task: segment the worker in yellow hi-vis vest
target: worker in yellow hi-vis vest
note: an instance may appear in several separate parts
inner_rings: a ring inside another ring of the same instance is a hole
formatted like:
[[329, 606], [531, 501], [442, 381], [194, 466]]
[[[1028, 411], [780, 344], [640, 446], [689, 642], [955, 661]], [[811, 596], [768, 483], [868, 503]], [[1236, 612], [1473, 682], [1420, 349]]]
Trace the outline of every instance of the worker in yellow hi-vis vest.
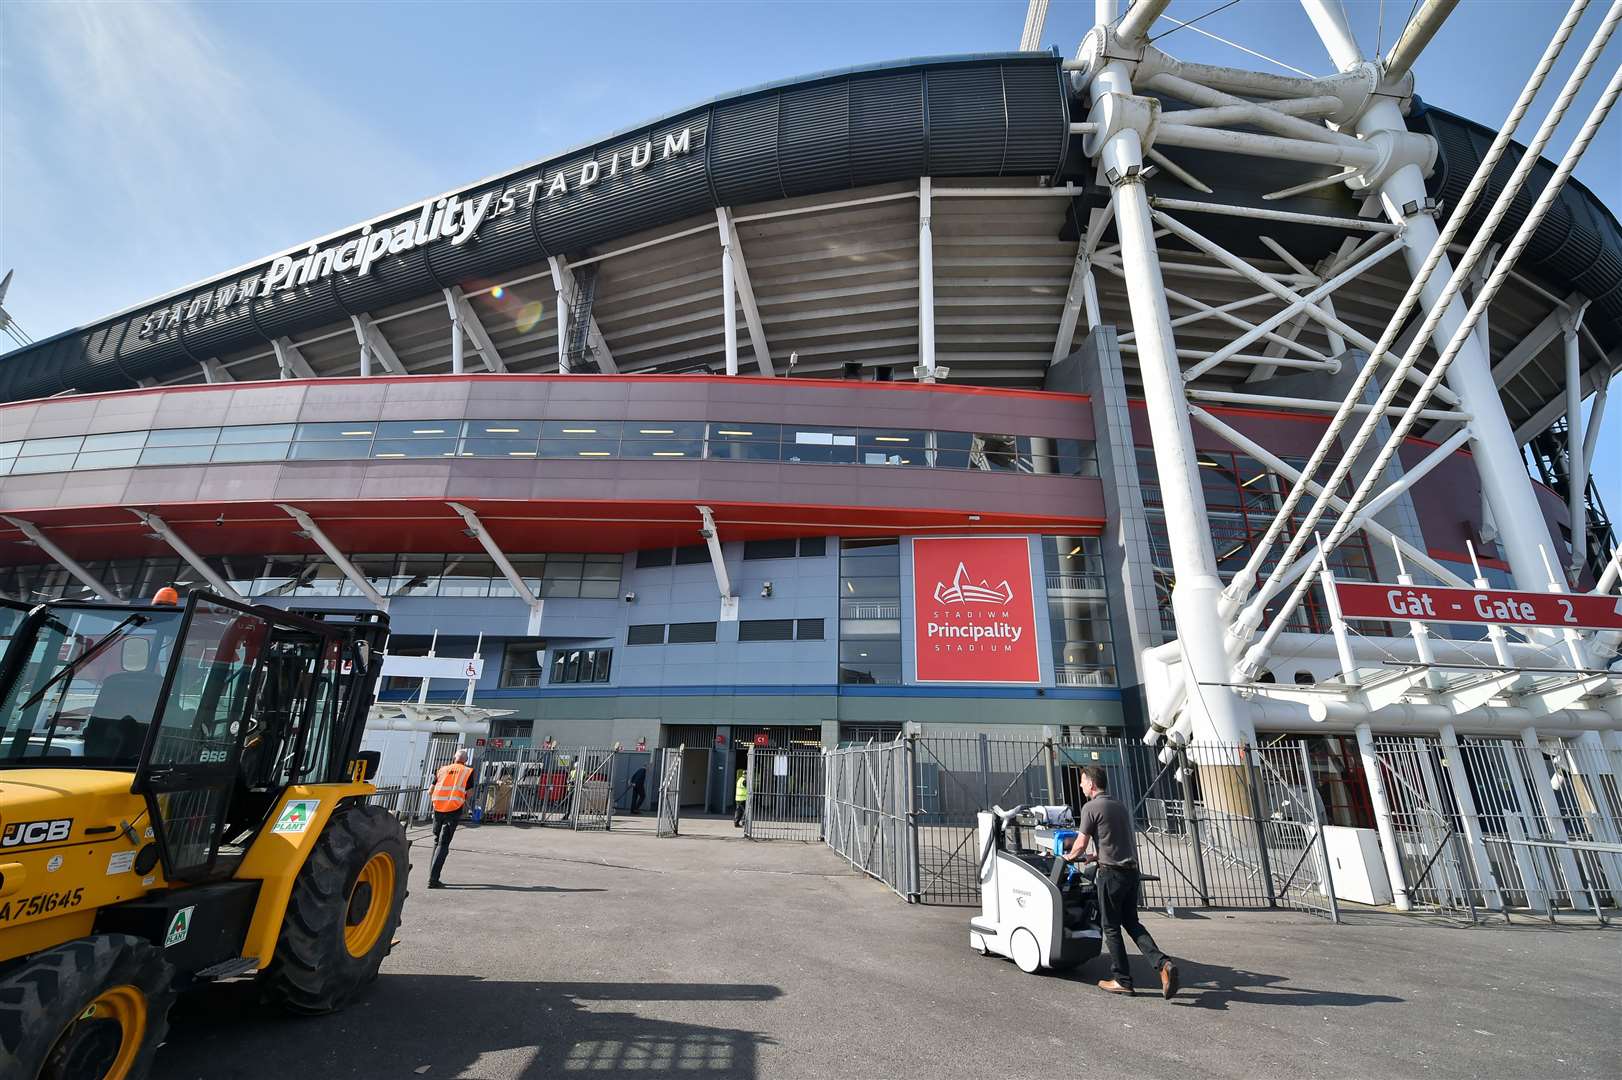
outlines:
[[734, 827], [741, 827], [747, 802], [748, 790], [748, 782], [745, 770], [738, 770], [735, 791], [736, 806], [735, 804]]

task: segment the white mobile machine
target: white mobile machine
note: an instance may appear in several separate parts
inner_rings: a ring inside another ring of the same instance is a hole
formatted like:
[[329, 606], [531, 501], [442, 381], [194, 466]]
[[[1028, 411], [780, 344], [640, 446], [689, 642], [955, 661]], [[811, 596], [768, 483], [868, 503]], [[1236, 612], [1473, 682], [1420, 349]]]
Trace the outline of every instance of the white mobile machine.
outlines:
[[1072, 968], [1098, 955], [1102, 942], [1092, 869], [1072, 866], [1052, 852], [1022, 846], [1023, 830], [1030, 827], [1033, 841], [1044, 808], [1021, 806], [1006, 811], [998, 807], [977, 814], [980, 847], [979, 872], [982, 894], [982, 912], [970, 920], [970, 946], [982, 954], [1010, 957], [1025, 973]]

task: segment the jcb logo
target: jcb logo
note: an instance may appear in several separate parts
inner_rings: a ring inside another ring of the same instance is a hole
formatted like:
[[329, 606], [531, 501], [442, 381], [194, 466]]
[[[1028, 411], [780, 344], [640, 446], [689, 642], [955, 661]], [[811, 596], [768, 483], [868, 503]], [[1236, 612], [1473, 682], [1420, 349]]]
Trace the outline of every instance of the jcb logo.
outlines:
[[26, 822], [15, 822], [6, 825], [0, 837], [0, 847], [6, 848], [67, 840], [71, 832], [72, 818]]

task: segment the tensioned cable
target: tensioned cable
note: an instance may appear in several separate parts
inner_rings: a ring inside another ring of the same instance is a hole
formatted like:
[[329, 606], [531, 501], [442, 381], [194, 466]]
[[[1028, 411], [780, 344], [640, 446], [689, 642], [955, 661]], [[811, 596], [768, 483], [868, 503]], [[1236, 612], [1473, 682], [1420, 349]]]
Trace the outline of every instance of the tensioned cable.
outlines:
[[1178, 28], [1189, 27], [1196, 33], [1236, 49], [1242, 52], [1309, 79], [1318, 77], [1311, 73], [1283, 62], [1226, 38], [1177, 19], [1168, 15], [1163, 14], [1159, 17], [1176, 24]]
[[[1515, 169], [1509, 181], [1500, 193], [1460, 262], [1453, 270], [1440, 296], [1428, 312], [1424, 322], [1376, 402], [1375, 410], [1382, 410], [1390, 405], [1420, 355], [1502, 220], [1507, 214], [1561, 120], [1593, 67], [1622, 14], [1622, 2], [1612, 4], [1606, 19], [1587, 48]], [[1378, 427], [1380, 412], [1375, 412], [1363, 421], [1346, 453], [1335, 467], [1325, 490], [1337, 490], [1350, 474], [1351, 468]], [[1328, 500], [1319, 496], [1280, 559], [1281, 565], [1292, 564], [1305, 545], [1306, 537], [1331, 506]], [[1425, 386], [1433, 389], [1463, 343], [1463, 339], [1456, 335], [1427, 378]], [[1276, 565], [1252, 602], [1253, 612], [1280, 590], [1283, 570]], [[1378, 365], [1395, 335], [1393, 325], [1389, 325], [1364, 369], [1366, 373]], [[1348, 505], [1351, 514], [1355, 514], [1379, 478], [1369, 473], [1357, 489], [1363, 498]], [[1349, 518], [1344, 515], [1331, 529], [1331, 548], [1345, 535]], [[1440, 237], [1427, 258], [1425, 269], [1432, 270], [1439, 263], [1444, 244]], [[1596, 125], [1585, 125], [1572, 149], [1580, 156]], [[1418, 407], [1411, 403], [1397, 427], [1404, 432], [1413, 425]], [[1499, 279], [1510, 253], [1506, 253], [1494, 267], [1493, 279]], [[1376, 469], [1382, 469], [1390, 454], [1382, 452]], [[1457, 214], [1449, 223], [1450, 230], [1461, 215]], [[1504, 132], [1500, 132], [1500, 141], [1509, 142]], [[1512, 242], [1512, 250], [1518, 254], [1518, 250]], [[1360, 385], [1355, 392], [1361, 396]], [[1568, 19], [1562, 30], [1573, 20]], [[1524, 231], [1525, 221], [1519, 228]]]
[[[1227, 598], [1236, 605], [1245, 601], [1269, 552], [1285, 529], [1306, 493], [1306, 482], [1315, 481], [1320, 468], [1336, 447], [1338, 438], [1378, 372], [1379, 360], [1397, 339], [1401, 329], [1420, 302], [1424, 288], [1483, 191], [1512, 140], [1513, 133], [1525, 115], [1588, 4], [1588, 0], [1574, 0], [1565, 17], [1454, 210], [1390, 320], [1369, 360], [1363, 365], [1302, 471], [1303, 483], [1294, 486], [1242, 570], [1228, 587]], [[1322, 500], [1314, 504], [1316, 514], [1299, 530], [1291, 544], [1292, 556], [1283, 562], [1292, 564], [1325, 508]], [[1252, 604], [1246, 615], [1259, 621], [1260, 604]], [[1278, 574], [1276, 567], [1263, 589], [1276, 586]], [[1393, 376], [1390, 386], [1395, 386], [1403, 377]]]
[[[1327, 543], [1331, 549], [1345, 537], [1353, 515], [1365, 504], [1390, 458], [1419, 418], [1418, 414], [1505, 281], [1622, 91], [1622, 66], [1614, 72], [1602, 95], [1521, 225], [1414, 399], [1379, 452], [1368, 473], [1348, 503], [1348, 510], [1333, 526]], [[1622, 15], [1622, 0], [1612, 8], [1519, 166], [1466, 256], [1466, 262], [1473, 262], [1518, 194], [1564, 112], [1578, 91]], [[1432, 330], [1442, 310], [1455, 296], [1464, 276], [1456, 269], [1426, 324]], [[1367, 424], [1347, 452], [1347, 462], [1359, 456], [1373, 427]], [[1281, 618], [1291, 612], [1304, 593], [1303, 583], [1299, 581], [1281, 611]], [[1408, 365], [1418, 355], [1420, 342], [1416, 340], [1403, 362]]]
[[[1184, 28], [1191, 27], [1195, 24], [1211, 16], [1236, 5], [1241, 0], [1228, 0], [1228, 2], [1208, 11], [1185, 23], [1180, 23], [1164, 33], [1147, 39], [1146, 43], [1151, 44]], [[1162, 14], [1161, 18], [1169, 18]], [[1174, 22], [1178, 20], [1168, 20]]]

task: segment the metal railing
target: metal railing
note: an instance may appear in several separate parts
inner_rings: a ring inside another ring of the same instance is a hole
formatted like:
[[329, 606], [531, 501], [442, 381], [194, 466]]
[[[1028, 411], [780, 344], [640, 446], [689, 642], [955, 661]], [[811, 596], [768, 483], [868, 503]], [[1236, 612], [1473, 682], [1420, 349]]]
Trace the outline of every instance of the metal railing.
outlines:
[[[467, 805], [466, 823], [480, 825], [521, 825], [562, 827], [580, 830], [611, 828], [615, 812], [626, 812], [631, 804], [631, 778], [638, 767], [652, 764], [651, 752], [588, 747], [564, 749], [527, 747], [476, 750], [472, 762], [474, 772]], [[366, 801], [384, 807], [407, 824], [427, 822], [432, 816], [430, 796], [438, 769], [452, 760], [457, 747], [448, 742], [435, 744], [423, 760], [418, 778], [378, 790]]]
[[826, 756], [827, 796], [824, 805], [823, 833], [828, 846], [858, 870], [884, 883], [909, 902], [919, 901], [916, 829], [908, 777], [914, 774], [911, 741], [899, 741], [830, 751]]
[[747, 768], [748, 782], [743, 832], [750, 839], [789, 839], [811, 841], [823, 839], [823, 807], [825, 796], [824, 756], [822, 751], [782, 749], [751, 746], [748, 755]]
[[969, 738], [905, 737], [892, 743], [825, 752], [824, 842], [856, 869], [881, 881], [910, 902], [974, 905], [979, 902], [975, 814], [994, 805], [1080, 804], [1080, 769], [1091, 764], [1105, 768], [1110, 792], [1130, 808], [1135, 825], [1139, 865], [1144, 875], [1142, 904], [1153, 907], [1296, 908], [1338, 918], [1322, 831], [1324, 809], [1311, 783], [1310, 763], [1303, 742], [1285, 741], [1265, 746], [1194, 746], [1162, 763], [1148, 746], [1123, 740], [1068, 742], [994, 739], [983, 735]]
[[655, 798], [656, 812], [656, 835], [662, 837], [675, 836], [679, 833], [683, 762], [686, 748], [684, 743], [677, 747], [664, 749]]
[[1611, 754], [1604, 747], [1556, 739], [1531, 746], [1517, 740], [1488, 738], [1464, 739], [1451, 746], [1439, 739], [1419, 737], [1380, 737], [1374, 747], [1400, 861], [1407, 901], [1417, 906], [1478, 917], [1485, 912], [1526, 912], [1554, 919], [1558, 910], [1587, 911], [1603, 922], [1622, 901], [1622, 799]]

